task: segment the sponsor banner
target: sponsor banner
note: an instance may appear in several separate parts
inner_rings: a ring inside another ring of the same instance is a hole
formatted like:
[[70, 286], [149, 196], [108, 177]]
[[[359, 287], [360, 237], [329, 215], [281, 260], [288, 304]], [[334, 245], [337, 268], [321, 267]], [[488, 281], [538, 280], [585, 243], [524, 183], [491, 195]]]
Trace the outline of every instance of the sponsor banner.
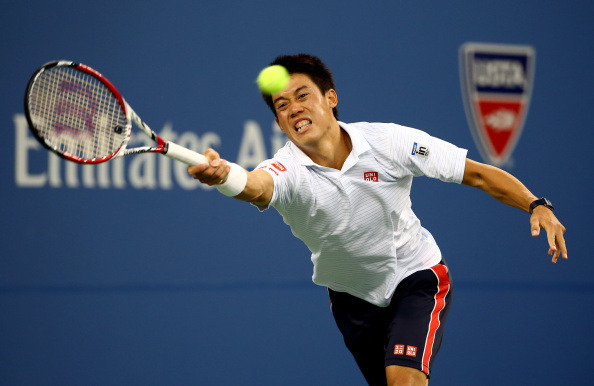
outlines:
[[532, 92], [535, 66], [535, 50], [530, 46], [477, 43], [466, 43], [460, 47], [460, 73], [462, 93], [467, 117], [474, 140], [485, 162], [498, 166], [509, 165], [511, 155], [520, 137], [525, 121]]

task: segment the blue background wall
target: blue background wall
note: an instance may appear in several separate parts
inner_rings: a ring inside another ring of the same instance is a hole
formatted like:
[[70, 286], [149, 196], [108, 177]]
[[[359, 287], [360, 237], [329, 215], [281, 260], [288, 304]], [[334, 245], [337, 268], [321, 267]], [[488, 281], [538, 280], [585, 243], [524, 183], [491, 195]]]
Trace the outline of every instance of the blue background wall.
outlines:
[[[525, 127], [508, 168], [537, 195], [549, 196], [568, 232], [569, 261], [551, 265], [544, 236], [531, 238], [528, 214], [506, 207], [472, 188], [418, 178], [413, 186], [413, 209], [437, 240], [450, 265], [457, 288], [442, 349], [433, 370], [432, 385], [585, 384], [590, 382], [594, 289], [591, 233], [592, 217], [592, 112], [594, 83], [592, 46], [594, 5], [581, 1], [499, 1], [404, 2], [312, 1], [290, 2], [158, 1], [107, 1], [1, 2], [0, 11], [2, 45], [0, 122], [8, 141], [0, 154], [2, 211], [0, 237], [0, 385], [60, 384], [357, 385], [364, 383], [333, 322], [325, 290], [312, 284], [309, 254], [273, 210], [260, 215], [256, 209], [193, 184], [179, 168], [153, 155], [124, 161], [117, 170], [105, 169], [101, 179], [78, 165], [74, 170], [35, 145], [23, 125], [22, 96], [31, 73], [47, 60], [68, 59], [87, 63], [109, 77], [150, 127], [199, 150], [212, 145], [231, 161], [262, 156], [270, 157], [279, 135], [273, 133], [271, 116], [253, 83], [258, 71], [279, 54], [306, 52], [321, 56], [335, 72], [342, 121], [389, 121], [420, 128], [469, 150], [469, 157], [481, 160], [467, 124], [459, 85], [458, 48], [468, 41], [532, 45], [537, 53], [534, 92]], [[257, 140], [241, 155], [248, 138]]]

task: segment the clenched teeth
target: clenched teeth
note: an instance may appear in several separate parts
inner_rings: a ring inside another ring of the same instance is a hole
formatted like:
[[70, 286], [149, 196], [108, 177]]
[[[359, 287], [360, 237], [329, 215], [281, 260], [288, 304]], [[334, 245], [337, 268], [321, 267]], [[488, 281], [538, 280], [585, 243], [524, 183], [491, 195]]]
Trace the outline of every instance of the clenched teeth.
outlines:
[[298, 123], [295, 128], [298, 133], [303, 127], [304, 127], [311, 124], [312, 122], [309, 120], [303, 120]]

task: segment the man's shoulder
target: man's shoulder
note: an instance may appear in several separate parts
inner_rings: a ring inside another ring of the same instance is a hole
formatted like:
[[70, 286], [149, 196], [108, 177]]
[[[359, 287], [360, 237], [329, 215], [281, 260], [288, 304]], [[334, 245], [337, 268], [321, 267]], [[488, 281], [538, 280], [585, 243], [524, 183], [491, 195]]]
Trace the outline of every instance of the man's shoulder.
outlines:
[[359, 122], [347, 123], [349, 127], [357, 130], [367, 137], [367, 136], [390, 135], [406, 132], [415, 129], [395, 123], [389, 122], [370, 122], [363, 121]]
[[353, 130], [362, 135], [372, 148], [377, 148], [384, 149], [388, 144], [392, 142], [394, 138], [399, 138], [407, 135], [411, 128], [406, 127], [395, 123], [373, 122], [356, 122], [354, 123], [348, 123], [348, 129]]
[[390, 139], [394, 141], [394, 143], [401, 143], [416, 139], [428, 135], [425, 131], [415, 128], [395, 123], [373, 122], [357, 122], [347, 124], [352, 128], [356, 129], [363, 134], [368, 141], [373, 145], [372, 142], [377, 141], [383, 141]]
[[346, 123], [350, 127], [355, 128], [359, 130], [365, 131], [376, 130], [390, 130], [394, 129], [394, 126], [399, 126], [393, 123], [375, 122], [359, 121], [361, 122], [352, 122]]

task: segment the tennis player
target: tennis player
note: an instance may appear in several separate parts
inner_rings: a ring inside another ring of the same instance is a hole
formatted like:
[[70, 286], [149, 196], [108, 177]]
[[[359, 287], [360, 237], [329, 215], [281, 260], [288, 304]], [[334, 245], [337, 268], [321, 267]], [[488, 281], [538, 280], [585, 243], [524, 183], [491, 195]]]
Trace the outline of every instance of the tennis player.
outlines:
[[[271, 160], [264, 161], [254, 170], [246, 173], [247, 179], [233, 195], [238, 199], [252, 203], [262, 210], [272, 206], [280, 213], [293, 232], [310, 250], [314, 268], [313, 282], [328, 288], [335, 320], [348, 347], [369, 385], [427, 385], [432, 365], [440, 346], [452, 296], [449, 270], [441, 252], [431, 234], [423, 227], [411, 208], [410, 191], [413, 177], [424, 175], [447, 182], [460, 183], [481, 189], [503, 203], [531, 213], [530, 222], [533, 236], [538, 236], [541, 228], [546, 231], [552, 262], [556, 263], [559, 257], [567, 258], [563, 226], [554, 215], [550, 201], [535, 196], [519, 181], [507, 172], [466, 158], [467, 151], [415, 129], [391, 123], [345, 123], [338, 121], [338, 98], [330, 70], [317, 57], [302, 54], [278, 57], [272, 64], [284, 65], [291, 75], [289, 85], [280, 93], [263, 97], [275, 116], [276, 122], [290, 140]], [[221, 159], [217, 152], [211, 149], [204, 153], [210, 164], [189, 166], [188, 173], [203, 183], [217, 186], [226, 179], [230, 170], [239, 167]]]

